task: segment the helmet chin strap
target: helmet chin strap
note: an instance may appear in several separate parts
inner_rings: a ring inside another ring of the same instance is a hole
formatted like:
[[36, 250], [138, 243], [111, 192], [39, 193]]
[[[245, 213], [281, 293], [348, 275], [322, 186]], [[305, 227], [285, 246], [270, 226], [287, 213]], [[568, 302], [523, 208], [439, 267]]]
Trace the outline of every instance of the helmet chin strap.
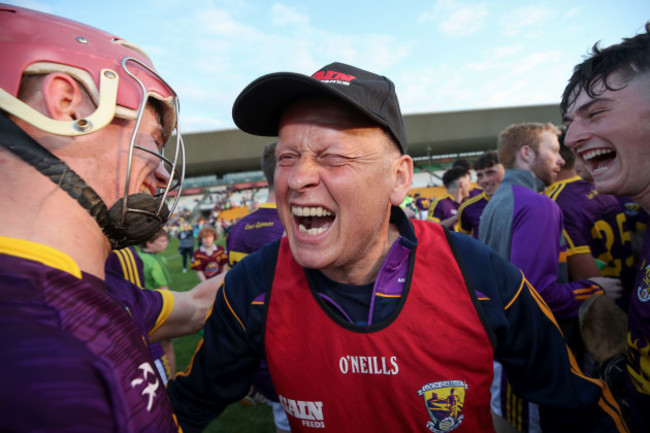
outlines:
[[161, 198], [155, 198], [147, 194], [135, 194], [127, 196], [128, 209], [124, 221], [122, 221], [122, 211], [125, 200], [119, 199], [109, 210], [99, 195], [77, 174], [61, 160], [37, 142], [3, 114], [0, 114], [0, 144], [47, 177], [60, 188], [65, 191], [83, 207], [94, 218], [101, 229], [110, 242], [112, 248], [117, 249], [143, 242], [147, 240], [163, 227], [169, 216], [169, 210], [164, 203], [159, 215], [155, 215], [161, 204]]

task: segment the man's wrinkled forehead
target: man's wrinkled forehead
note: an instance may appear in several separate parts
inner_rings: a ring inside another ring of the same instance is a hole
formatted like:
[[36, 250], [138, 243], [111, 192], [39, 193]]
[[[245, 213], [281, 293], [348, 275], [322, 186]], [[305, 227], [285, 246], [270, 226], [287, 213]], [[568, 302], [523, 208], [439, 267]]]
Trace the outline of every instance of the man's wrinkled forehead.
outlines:
[[333, 127], [337, 129], [348, 129], [381, 127], [376, 122], [361, 113], [348, 105], [333, 99], [325, 98], [311, 98], [299, 100], [291, 104], [284, 109], [280, 117], [279, 130], [288, 120], [295, 122], [298, 117], [301, 123], [314, 124], [321, 124]]
[[279, 141], [282, 141], [283, 129], [289, 125], [318, 126], [357, 135], [376, 134], [381, 139], [376, 141], [380, 146], [390, 149], [400, 150], [389, 132], [384, 127], [349, 105], [334, 99], [326, 98], [309, 98], [294, 102], [285, 109], [280, 117], [278, 132]]

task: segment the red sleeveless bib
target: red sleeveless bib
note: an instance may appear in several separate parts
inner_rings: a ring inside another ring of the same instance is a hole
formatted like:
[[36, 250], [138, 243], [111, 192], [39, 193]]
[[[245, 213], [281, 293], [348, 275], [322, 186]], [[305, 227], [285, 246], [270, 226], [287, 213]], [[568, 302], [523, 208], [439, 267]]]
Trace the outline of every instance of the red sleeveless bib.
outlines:
[[293, 258], [286, 238], [282, 238], [268, 310], [265, 338], [267, 359], [274, 384], [294, 432], [428, 432], [464, 432], [493, 432], [489, 408], [492, 377], [493, 350], [442, 228], [438, 224], [414, 221], [418, 244], [410, 288], [405, 288], [402, 309], [394, 320], [383, 328], [346, 326], [337, 323], [325, 313], [309, 287], [303, 270]]

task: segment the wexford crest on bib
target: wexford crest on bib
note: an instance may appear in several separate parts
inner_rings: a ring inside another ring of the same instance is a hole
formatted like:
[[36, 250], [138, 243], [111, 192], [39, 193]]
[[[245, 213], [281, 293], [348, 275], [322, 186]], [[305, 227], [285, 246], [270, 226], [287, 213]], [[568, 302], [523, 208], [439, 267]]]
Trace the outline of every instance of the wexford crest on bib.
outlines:
[[417, 391], [418, 395], [423, 397], [428, 412], [431, 419], [425, 426], [432, 432], [437, 433], [449, 432], [457, 428], [463, 422], [463, 416], [462, 412], [465, 400], [465, 395], [468, 388], [467, 384], [463, 381], [459, 380], [451, 380], [426, 384], [421, 389]]

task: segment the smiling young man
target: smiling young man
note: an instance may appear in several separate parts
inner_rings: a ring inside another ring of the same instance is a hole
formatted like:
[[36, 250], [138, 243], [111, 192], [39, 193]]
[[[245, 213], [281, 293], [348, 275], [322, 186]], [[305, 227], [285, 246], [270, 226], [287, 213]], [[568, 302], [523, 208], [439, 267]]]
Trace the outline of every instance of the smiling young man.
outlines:
[[[289, 417], [292, 432], [397, 431], [491, 431], [489, 406], [493, 359], [498, 358], [516, 379], [519, 391], [555, 406], [558, 421], [570, 421], [572, 431], [625, 431], [608, 388], [598, 381], [588, 381], [573, 364], [551, 314], [519, 270], [470, 237], [448, 231], [438, 224], [408, 219], [399, 207], [411, 186], [413, 163], [407, 152], [406, 134], [393, 83], [387, 78], [349, 65], [333, 62], [310, 76], [287, 72], [266, 75], [249, 84], [238, 97], [232, 110], [235, 123], [247, 133], [278, 137], [275, 182], [277, 207], [287, 236], [246, 257], [229, 272], [204, 329], [204, 338], [188, 371], [169, 382], [168, 392], [185, 433], [199, 432], [229, 404], [245, 396], [262, 359], [266, 359], [279, 400]], [[369, 200], [359, 208], [359, 197]]]
[[[575, 67], [574, 72], [563, 94], [561, 108], [567, 130], [565, 144], [573, 150], [590, 171], [596, 188], [599, 192], [621, 196], [628, 196], [646, 210], [650, 210], [650, 23], [646, 23], [644, 32], [606, 48], [594, 47], [590, 57]], [[628, 335], [626, 396], [630, 409], [630, 424], [633, 432], [647, 432], [650, 428], [650, 324], [650, 236], [646, 235], [640, 258], [639, 269], [628, 306]]]
[[482, 212], [499, 185], [505, 173], [505, 169], [498, 159], [496, 152], [492, 151], [487, 151], [482, 154], [474, 163], [472, 167], [476, 174], [478, 187], [482, 190], [479, 194], [469, 198], [462, 203], [458, 211], [458, 224], [457, 228], [459, 232], [469, 234], [476, 239], [478, 238], [480, 220]]
[[3, 4], [0, 8], [2, 67], [0, 71], [0, 169], [4, 177], [0, 185], [0, 342], [0, 379], [2, 383], [0, 431], [134, 432], [149, 431], [164, 432], [179, 431], [147, 345], [147, 337], [164, 338], [193, 322], [200, 323], [207, 310], [197, 309], [192, 296], [143, 292], [112, 271], [104, 271], [109, 251], [141, 242], [163, 226], [170, 212], [164, 203], [167, 193], [183, 176], [176, 170], [167, 171], [162, 160], [182, 169], [162, 156], [162, 148], [175, 130], [178, 155], [182, 155], [182, 142], [176, 127], [178, 104], [175, 92], [157, 75], [149, 58], [139, 48], [111, 34], [60, 17]]

